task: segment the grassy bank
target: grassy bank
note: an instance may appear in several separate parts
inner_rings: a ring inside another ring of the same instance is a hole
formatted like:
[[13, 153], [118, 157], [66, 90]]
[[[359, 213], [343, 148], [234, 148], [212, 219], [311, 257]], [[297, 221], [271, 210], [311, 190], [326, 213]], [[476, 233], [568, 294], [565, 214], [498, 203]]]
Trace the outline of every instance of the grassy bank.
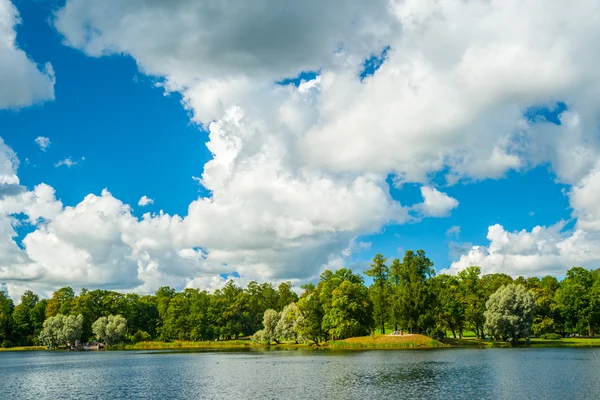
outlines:
[[[480, 340], [474, 337], [452, 338], [447, 338], [442, 342], [434, 340], [426, 336], [417, 334], [396, 336], [376, 334], [370, 336], [358, 337], [321, 343], [320, 346], [289, 343], [266, 345], [253, 343], [249, 340], [211, 341], [196, 342], [186, 341], [163, 342], [159, 341], [141, 342], [134, 344], [123, 344], [109, 347], [108, 350], [182, 350], [205, 349], [273, 349], [356, 349], [400, 349], [419, 348], [423, 349], [430, 348], [506, 348], [511, 347], [509, 343], [500, 341]], [[554, 340], [547, 340], [534, 338], [530, 340], [529, 347], [536, 348], [583, 347], [600, 347], [600, 338], [573, 338]], [[23, 346], [25, 347], [0, 348], [0, 351], [18, 351], [47, 350], [42, 346]], [[523, 339], [518, 345], [523, 347], [528, 346]]]
[[18, 347], [0, 348], [0, 352], [5, 351], [25, 351], [40, 350], [44, 350], [47, 348], [44, 346], [20, 346]]
[[447, 345], [423, 335], [416, 334], [395, 336], [378, 334], [369, 336], [349, 338], [349, 339], [334, 341], [328, 343], [328, 347], [335, 348], [370, 349], [388, 349], [411, 348], [430, 348], [447, 347]]
[[[546, 347], [550, 348], [571, 347], [600, 347], [600, 338], [569, 338], [565, 339], [551, 340], [531, 338], [528, 346], [525, 340], [519, 341], [519, 346], [535, 348], [541, 348]], [[486, 348], [484, 347], [494, 348], [511, 347], [509, 343], [501, 341], [484, 340], [480, 340], [473, 337], [465, 337], [461, 339], [447, 338], [443, 341], [452, 347], [475, 347]]]

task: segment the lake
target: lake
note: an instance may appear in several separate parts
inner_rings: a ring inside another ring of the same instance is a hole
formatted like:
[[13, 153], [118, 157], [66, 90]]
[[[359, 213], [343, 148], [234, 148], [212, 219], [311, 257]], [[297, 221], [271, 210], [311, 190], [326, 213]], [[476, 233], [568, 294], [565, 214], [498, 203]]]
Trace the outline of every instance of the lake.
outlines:
[[0, 352], [0, 399], [269, 399], [387, 399], [402, 398], [555, 399], [600, 399], [600, 349], [564, 348], [525, 349], [468, 349], [353, 351], [323, 350], [300, 350], [278, 351], [258, 350], [182, 352], [163, 351], [95, 352]]

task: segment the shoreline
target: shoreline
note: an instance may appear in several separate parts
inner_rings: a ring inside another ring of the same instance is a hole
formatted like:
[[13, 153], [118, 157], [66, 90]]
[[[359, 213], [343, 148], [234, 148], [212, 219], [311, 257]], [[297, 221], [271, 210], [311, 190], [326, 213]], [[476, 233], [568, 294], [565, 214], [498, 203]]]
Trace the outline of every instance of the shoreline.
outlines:
[[[397, 350], [420, 349], [453, 349], [476, 348], [484, 349], [491, 348], [512, 348], [508, 342], [478, 340], [474, 338], [465, 338], [461, 339], [447, 338], [442, 342], [420, 335], [393, 336], [389, 335], [373, 335], [325, 342], [319, 345], [310, 345], [289, 343], [273, 344], [258, 344], [246, 340], [185, 342], [141, 342], [134, 344], [127, 344], [112, 346], [103, 351], [108, 351], [179, 350], [225, 350], [229, 349], [284, 350]], [[528, 345], [523, 340], [516, 348], [587, 348], [600, 347], [600, 338], [573, 338], [553, 340], [547, 340], [533, 338]], [[43, 346], [22, 346], [9, 348], [0, 348], [0, 352], [39, 351], [68, 351], [64, 349], [47, 349]]]

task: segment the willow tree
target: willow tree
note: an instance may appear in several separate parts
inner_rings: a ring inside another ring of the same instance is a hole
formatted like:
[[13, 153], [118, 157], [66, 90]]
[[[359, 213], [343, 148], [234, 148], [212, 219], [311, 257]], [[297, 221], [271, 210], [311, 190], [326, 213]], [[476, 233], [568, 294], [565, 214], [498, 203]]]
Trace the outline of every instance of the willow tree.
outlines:
[[494, 337], [510, 342], [512, 346], [516, 346], [519, 339], [529, 337], [532, 328], [535, 305], [534, 295], [522, 285], [510, 284], [502, 287], [492, 294], [486, 303], [486, 329]]

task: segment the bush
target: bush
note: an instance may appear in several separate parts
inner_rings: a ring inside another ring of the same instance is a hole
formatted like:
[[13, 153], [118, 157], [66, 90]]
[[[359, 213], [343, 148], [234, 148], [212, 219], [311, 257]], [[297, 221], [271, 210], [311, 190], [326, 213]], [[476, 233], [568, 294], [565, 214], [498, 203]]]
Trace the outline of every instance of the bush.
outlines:
[[138, 343], [136, 342], [148, 341], [152, 338], [150, 336], [147, 332], [140, 330], [138, 330], [131, 338], [133, 342]]
[[5, 340], [1, 343], [1, 347], [3, 348], [7, 348], [11, 346], [11, 342], [9, 340]]
[[266, 343], [265, 333], [264, 330], [258, 330], [251, 338], [252, 342], [255, 343], [259, 344]]
[[429, 327], [426, 332], [426, 336], [436, 340], [441, 341], [446, 337], [446, 333], [445, 331], [435, 327]]
[[540, 334], [540, 338], [546, 340], [558, 340], [562, 338], [562, 337], [560, 334], [556, 333], [545, 333], [541, 335]]

